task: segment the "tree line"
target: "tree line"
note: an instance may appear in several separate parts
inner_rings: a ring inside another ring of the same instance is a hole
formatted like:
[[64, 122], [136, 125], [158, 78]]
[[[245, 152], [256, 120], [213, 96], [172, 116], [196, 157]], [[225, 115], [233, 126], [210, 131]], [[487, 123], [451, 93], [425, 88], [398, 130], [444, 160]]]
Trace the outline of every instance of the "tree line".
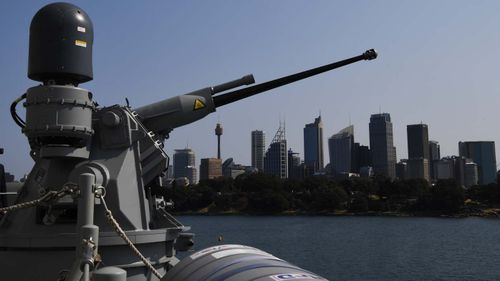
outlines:
[[441, 180], [432, 185], [422, 179], [400, 180], [392, 180], [386, 177], [378, 175], [370, 178], [352, 178], [338, 181], [327, 177], [317, 176], [307, 178], [302, 180], [290, 179], [281, 179], [274, 176], [261, 173], [238, 176], [236, 179], [226, 178], [200, 181], [197, 185], [186, 187], [175, 186], [158, 190], [165, 198], [170, 199], [174, 202], [174, 212], [180, 213], [193, 212], [224, 213], [269, 214], [295, 213], [302, 214], [365, 213], [438, 214], [446, 214], [451, 215], [474, 211], [482, 208], [500, 206], [500, 188], [498, 184], [494, 183], [484, 186], [475, 186], [465, 190], [453, 180]]

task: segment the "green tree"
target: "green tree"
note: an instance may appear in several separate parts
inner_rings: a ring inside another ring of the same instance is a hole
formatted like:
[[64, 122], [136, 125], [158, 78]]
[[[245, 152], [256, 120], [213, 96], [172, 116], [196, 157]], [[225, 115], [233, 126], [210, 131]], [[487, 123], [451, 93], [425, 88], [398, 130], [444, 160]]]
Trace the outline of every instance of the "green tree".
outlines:
[[271, 190], [278, 191], [282, 191], [282, 182], [278, 177], [261, 173], [254, 173], [256, 174], [244, 175], [237, 178], [235, 184], [237, 184], [239, 190], [243, 192], [251, 193], [256, 192], [260, 193]]
[[354, 192], [356, 191], [363, 192], [367, 194], [372, 194], [376, 193], [377, 189], [374, 184], [373, 180], [369, 178], [351, 178], [350, 180], [351, 184], [350, 186], [350, 190]]
[[310, 209], [316, 211], [333, 211], [340, 208], [344, 206], [346, 202], [348, 197], [346, 193], [342, 187], [337, 186], [333, 181], [329, 183], [320, 185], [311, 192], [311, 200]]
[[363, 192], [354, 192], [350, 198], [350, 200], [348, 204], [348, 210], [352, 212], [365, 212], [369, 210], [369, 203], [368, 196]]
[[417, 207], [422, 210], [438, 211], [450, 213], [454, 213], [459, 211], [464, 204], [464, 191], [462, 187], [454, 180], [439, 180], [435, 185], [430, 188], [429, 192], [423, 193], [419, 198], [417, 202]]
[[266, 191], [253, 193], [249, 198], [248, 203], [246, 210], [251, 213], [266, 214], [274, 214], [282, 212], [288, 209], [289, 204], [286, 198], [282, 193], [276, 192], [272, 190], [264, 190]]
[[482, 203], [487, 205], [494, 206], [500, 204], [500, 186], [495, 183], [491, 183], [487, 185], [478, 186], [474, 186], [470, 188], [466, 191], [466, 197], [472, 200], [478, 201]]

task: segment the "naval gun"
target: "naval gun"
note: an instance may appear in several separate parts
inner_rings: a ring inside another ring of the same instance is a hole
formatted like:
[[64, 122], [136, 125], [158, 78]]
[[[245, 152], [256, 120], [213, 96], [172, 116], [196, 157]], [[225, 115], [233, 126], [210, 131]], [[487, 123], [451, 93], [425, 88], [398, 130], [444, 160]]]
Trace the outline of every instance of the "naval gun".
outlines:
[[363, 60], [372, 60], [376, 58], [377, 54], [375, 50], [371, 49], [360, 55], [340, 61], [318, 67], [283, 77], [249, 87], [229, 92], [221, 93], [222, 92], [245, 85], [253, 84], [255, 81], [252, 74], [248, 75], [236, 80], [213, 87], [204, 88], [184, 95], [171, 98], [135, 109], [135, 111], [141, 116], [144, 123], [151, 130], [164, 133], [169, 132], [175, 128], [195, 121], [202, 118], [212, 112], [217, 108], [242, 99], [279, 87], [353, 63]]
[[[232, 276], [230, 280], [255, 280], [256, 274], [260, 274], [262, 280], [299, 280], [324, 279], [292, 266], [257, 249], [237, 245], [219, 246], [196, 253], [179, 263], [175, 252], [189, 250], [193, 245], [193, 235], [186, 226], [169, 214], [167, 199], [152, 193], [152, 189], [167, 167], [169, 159], [164, 150], [164, 140], [172, 130], [200, 119], [224, 105], [327, 71], [363, 60], [375, 59], [378, 54], [372, 49], [358, 56], [263, 83], [239, 89], [235, 88], [255, 83], [252, 75], [213, 87], [209, 87], [133, 109], [128, 105], [98, 106], [91, 92], [78, 86], [93, 79], [92, 63], [93, 25], [87, 13], [77, 6], [66, 3], [54, 3], [44, 7], [35, 14], [30, 25], [28, 77], [41, 84], [30, 88], [11, 104], [11, 115], [27, 137], [35, 164], [19, 192], [15, 204], [0, 208], [0, 269], [5, 279], [28, 280], [91, 280], [126, 280], [131, 281], [160, 280], [202, 280], [194, 278], [204, 271], [205, 280], [222, 280], [220, 276]], [[17, 114], [16, 107], [22, 100], [27, 112], [24, 120]], [[261, 275], [260, 267], [266, 267], [267, 276]], [[36, 264], [37, 270], [26, 270], [27, 266]], [[240, 273], [246, 275], [248, 279], [240, 278]]]

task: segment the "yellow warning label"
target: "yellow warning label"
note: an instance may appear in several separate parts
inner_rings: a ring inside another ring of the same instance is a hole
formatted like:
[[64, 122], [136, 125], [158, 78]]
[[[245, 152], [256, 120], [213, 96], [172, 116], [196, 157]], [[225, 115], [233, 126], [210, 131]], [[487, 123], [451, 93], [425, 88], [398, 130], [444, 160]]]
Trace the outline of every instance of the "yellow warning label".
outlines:
[[83, 48], [87, 47], [87, 43], [85, 41], [79, 40], [75, 40], [75, 44], [76, 46], [85, 47]]
[[205, 103], [199, 99], [196, 99], [194, 105], [194, 110], [198, 110], [206, 107]]

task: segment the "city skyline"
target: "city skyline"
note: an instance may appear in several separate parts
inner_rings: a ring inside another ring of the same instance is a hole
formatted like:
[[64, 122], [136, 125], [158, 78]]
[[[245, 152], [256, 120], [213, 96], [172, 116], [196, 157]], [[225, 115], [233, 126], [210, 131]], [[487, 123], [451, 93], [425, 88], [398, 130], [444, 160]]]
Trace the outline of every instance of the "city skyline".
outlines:
[[[428, 129], [428, 124], [407, 124], [408, 145], [408, 155], [404, 158], [399, 158], [394, 163], [394, 175], [387, 174], [394, 179], [403, 179], [422, 178], [431, 181], [435, 180], [432, 176], [435, 171], [431, 164], [435, 161], [440, 162], [439, 170], [443, 173], [443, 165], [447, 166], [450, 160], [456, 165], [460, 166], [462, 170], [460, 174], [462, 178], [457, 180], [462, 184], [471, 178], [467, 176], [467, 169], [474, 165], [476, 171], [482, 179], [485, 162], [488, 167], [489, 181], [481, 181], [480, 184], [486, 184], [496, 179], [495, 159], [495, 141], [458, 141], [458, 153], [441, 156], [439, 141], [429, 140]], [[328, 152], [330, 162], [326, 163], [330, 170], [322, 170], [320, 174], [329, 174], [334, 177], [346, 173], [358, 173], [357, 169], [368, 166], [357, 162], [368, 163], [374, 159], [364, 159], [373, 152], [370, 147], [354, 141], [354, 126], [352, 124], [327, 138]], [[264, 132], [259, 130], [251, 130], [252, 145], [249, 150], [251, 154], [255, 153], [256, 143], [260, 143], [260, 148], [266, 150], [266, 156], [274, 160], [267, 160], [276, 163], [285, 161], [285, 165], [281, 168], [268, 166], [268, 170], [260, 170], [265, 173], [278, 175], [282, 178], [295, 177], [290, 170], [301, 165], [307, 166], [305, 159], [301, 158], [299, 153], [294, 152], [292, 148], [287, 148], [286, 143], [285, 129], [281, 122], [278, 130], [268, 147], [261, 145], [266, 142]], [[391, 142], [385, 139], [392, 136], [392, 121], [389, 113], [371, 114], [370, 122], [375, 124], [373, 133], [384, 139], [374, 142], [381, 142], [383, 146], [391, 147]], [[319, 116], [314, 123], [305, 124], [306, 128], [315, 124], [322, 124]], [[405, 165], [404, 175], [398, 170], [398, 165]], [[284, 171], [276, 172], [284, 167], [288, 167], [288, 175]], [[306, 141], [307, 130], [303, 130], [305, 144]], [[440, 179], [447, 178], [448, 174], [441, 174]], [[469, 145], [479, 145], [478, 148], [469, 147]], [[385, 174], [384, 170], [379, 170], [378, 174]], [[287, 164], [286, 157], [289, 163], [296, 163], [291, 166]], [[200, 165], [200, 179], [201, 177], [201, 169], [203, 161]], [[343, 165], [340, 171], [337, 165]], [[365, 151], [360, 155], [362, 147]], [[474, 184], [466, 184], [467, 188]], [[280, 145], [279, 142], [284, 142], [284, 146]], [[227, 159], [233, 159], [230, 155]], [[388, 158], [392, 152], [384, 152], [389, 153]], [[260, 140], [255, 141], [256, 137]]]
[[[356, 141], [365, 145], [369, 143], [367, 118], [374, 112], [390, 112], [393, 120], [394, 138], [398, 159], [407, 158], [406, 124], [429, 123], [429, 137], [440, 142], [442, 155], [456, 155], [458, 141], [500, 140], [500, 132], [497, 128], [496, 107], [500, 104], [497, 51], [500, 47], [497, 28], [500, 24], [497, 12], [500, 8], [499, 1], [441, 1], [437, 2], [363, 1], [350, 2], [330, 1], [305, 2], [285, 1], [236, 3], [217, 1], [206, 3], [163, 2], [150, 4], [123, 0], [119, 5], [103, 2], [71, 1], [87, 10], [94, 23], [94, 81], [80, 85], [92, 92], [101, 106], [124, 104], [127, 96], [132, 108], [253, 73], [258, 83], [323, 64], [357, 55], [369, 48], [376, 48], [380, 55], [377, 60], [353, 65], [224, 107], [201, 121], [174, 130], [166, 142], [166, 151], [172, 157], [175, 148], [184, 147], [188, 143], [198, 155], [198, 159], [213, 157], [217, 140], [213, 134], [214, 124], [219, 120], [224, 125], [223, 158], [230, 155], [243, 164], [250, 165], [248, 132], [257, 128], [266, 132], [275, 132], [275, 120], [282, 119], [287, 121], [288, 147], [304, 156], [301, 131], [306, 120], [312, 120], [321, 109], [325, 135], [337, 132], [351, 122], [356, 126]], [[0, 47], [2, 53], [0, 71], [4, 88], [0, 100], [2, 105], [0, 146], [6, 149], [0, 160], [18, 178], [31, 169], [32, 163], [26, 138], [10, 118], [8, 107], [12, 101], [37, 83], [27, 79], [26, 74], [29, 24], [34, 13], [49, 1], [11, 2], [1, 10], [0, 29], [6, 39]], [[24, 111], [20, 105], [19, 114], [24, 118]]]

